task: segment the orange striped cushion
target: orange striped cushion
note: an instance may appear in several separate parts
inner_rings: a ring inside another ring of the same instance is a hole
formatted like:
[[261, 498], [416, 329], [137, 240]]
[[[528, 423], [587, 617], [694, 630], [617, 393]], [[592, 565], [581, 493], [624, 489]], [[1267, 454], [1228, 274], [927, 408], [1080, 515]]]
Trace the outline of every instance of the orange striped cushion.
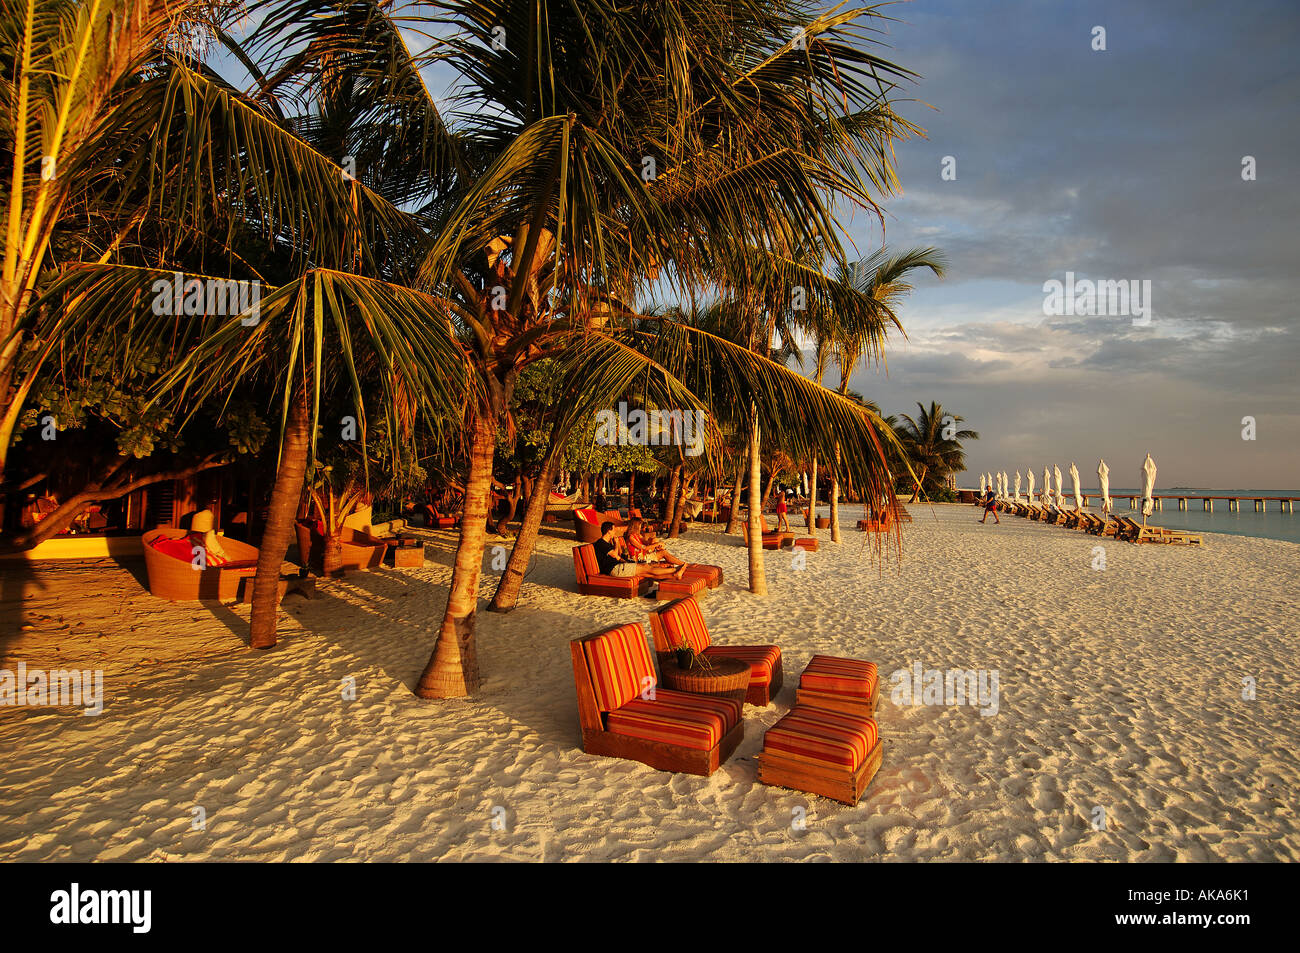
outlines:
[[595, 576], [600, 574], [599, 565], [594, 551], [594, 547], [590, 544], [584, 544], [578, 548], [580, 557], [583, 563], [583, 568], [588, 576]]
[[774, 670], [781, 658], [781, 650], [776, 645], [742, 646], [730, 646], [712, 645], [701, 654], [710, 657], [719, 657], [734, 658], [749, 664], [751, 669], [750, 684], [767, 684], [771, 682]]
[[[604, 712], [612, 711], [640, 694], [646, 686], [655, 684], [655, 672], [641, 623], [629, 623], [605, 631], [583, 642], [584, 649], [595, 693], [597, 707]], [[647, 675], [652, 680], [648, 683], [643, 681]]]
[[672, 603], [659, 611], [660, 619], [671, 646], [688, 645], [701, 653], [712, 643], [697, 601], [693, 596]]
[[801, 688], [865, 699], [869, 699], [875, 694], [878, 678], [877, 667], [874, 663], [815, 654], [801, 675], [800, 682]]
[[740, 721], [742, 704], [724, 697], [699, 695], [656, 688], [655, 699], [647, 700], [637, 697], [608, 715], [608, 729], [612, 732], [644, 740], [660, 742], [698, 750], [711, 750]]
[[862, 764], [879, 740], [878, 729], [874, 719], [802, 706], [797, 706], [765, 733], [763, 750], [777, 752], [800, 760], [839, 766], [854, 772]]

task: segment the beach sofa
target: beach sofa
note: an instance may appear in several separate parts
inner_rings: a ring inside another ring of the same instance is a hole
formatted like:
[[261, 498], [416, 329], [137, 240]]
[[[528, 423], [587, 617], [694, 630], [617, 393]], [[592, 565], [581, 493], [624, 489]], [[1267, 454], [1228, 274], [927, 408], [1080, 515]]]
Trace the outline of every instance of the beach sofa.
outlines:
[[726, 697], [692, 694], [659, 688], [651, 654], [641, 624], [627, 623], [570, 642], [583, 749], [586, 753], [635, 760], [660, 770], [708, 776], [727, 760], [743, 739], [742, 704]]
[[[778, 550], [787, 545], [792, 545], [795, 536], [794, 532], [776, 531], [769, 528], [766, 518], [760, 515], [762, 530], [762, 541], [761, 545], [763, 549]], [[742, 532], [747, 545], [749, 540], [749, 522], [747, 518], [742, 524]]]
[[183, 528], [161, 527], [145, 533], [142, 539], [149, 589], [154, 596], [174, 601], [209, 600], [232, 602], [238, 599], [241, 580], [255, 575], [258, 549], [237, 540], [222, 536], [220, 542], [229, 560], [218, 566], [209, 565], [204, 570], [196, 569], [192, 561], [193, 551], [188, 539], [189, 532]]
[[666, 655], [678, 647], [689, 646], [702, 656], [730, 658], [745, 662], [750, 666], [750, 678], [746, 702], [766, 707], [781, 688], [783, 681], [782, 658], [780, 647], [773, 645], [714, 645], [697, 601], [693, 596], [676, 600], [651, 612], [650, 619], [656, 652]]

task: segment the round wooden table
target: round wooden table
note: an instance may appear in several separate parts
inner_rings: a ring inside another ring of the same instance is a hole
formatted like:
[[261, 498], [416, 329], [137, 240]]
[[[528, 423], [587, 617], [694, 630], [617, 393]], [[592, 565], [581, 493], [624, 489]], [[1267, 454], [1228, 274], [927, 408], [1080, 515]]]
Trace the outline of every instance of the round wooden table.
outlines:
[[715, 656], [707, 658], [712, 669], [693, 668], [685, 671], [678, 665], [674, 653], [659, 654], [659, 664], [662, 687], [673, 690], [701, 694], [725, 696], [744, 704], [750, 678], [750, 665], [737, 659]]

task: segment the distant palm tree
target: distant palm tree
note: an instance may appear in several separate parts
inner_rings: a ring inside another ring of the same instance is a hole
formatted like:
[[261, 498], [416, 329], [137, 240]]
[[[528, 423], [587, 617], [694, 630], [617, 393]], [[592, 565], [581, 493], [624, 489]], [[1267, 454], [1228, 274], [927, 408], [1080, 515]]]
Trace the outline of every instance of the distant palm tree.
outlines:
[[911, 465], [917, 476], [911, 501], [915, 501], [923, 491], [943, 486], [947, 475], [965, 469], [965, 452], [960, 441], [979, 439], [978, 432], [956, 428], [965, 418], [947, 413], [940, 404], [932, 401], [928, 410], [919, 401], [917, 418], [903, 414], [897, 432]]

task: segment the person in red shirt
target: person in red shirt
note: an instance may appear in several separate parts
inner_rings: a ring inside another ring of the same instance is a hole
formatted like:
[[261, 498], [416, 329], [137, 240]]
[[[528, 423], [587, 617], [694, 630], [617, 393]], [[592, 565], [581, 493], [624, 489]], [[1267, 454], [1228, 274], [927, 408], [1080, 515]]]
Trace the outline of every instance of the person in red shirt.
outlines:
[[779, 531], [792, 532], [787, 516], [788, 508], [785, 492], [781, 492], [778, 498], [776, 506], [776, 512], [778, 519], [776, 529]]

